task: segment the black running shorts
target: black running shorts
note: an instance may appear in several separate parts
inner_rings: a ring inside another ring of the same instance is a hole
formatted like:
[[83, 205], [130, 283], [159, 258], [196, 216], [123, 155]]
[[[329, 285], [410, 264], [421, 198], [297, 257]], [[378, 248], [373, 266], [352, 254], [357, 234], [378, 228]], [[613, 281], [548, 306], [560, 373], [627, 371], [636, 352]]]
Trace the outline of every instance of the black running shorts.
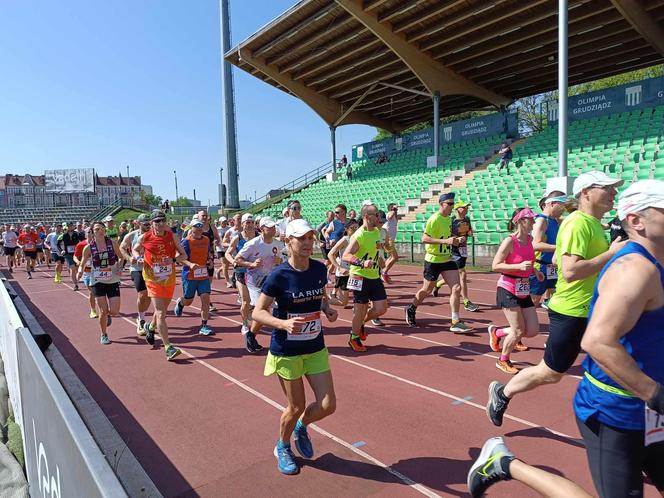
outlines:
[[518, 297], [512, 293], [508, 291], [502, 287], [497, 287], [496, 298], [496, 304], [500, 309], [509, 308], [529, 308], [534, 306], [533, 302], [530, 295], [523, 298]]
[[549, 309], [548, 313], [550, 322], [549, 331], [549, 336], [547, 340], [544, 356], [544, 361], [547, 366], [558, 373], [565, 373], [573, 365], [581, 350], [581, 341], [587, 325], [587, 318], [574, 317], [561, 314]]
[[426, 261], [425, 260], [423, 273], [424, 279], [430, 282], [434, 282], [438, 280], [439, 275], [443, 272], [448, 271], [458, 271], [458, 267], [455, 261], [451, 260], [443, 263], [434, 263]]
[[363, 278], [362, 288], [360, 291], [354, 290], [354, 303], [361, 304], [366, 304], [372, 301], [380, 301], [388, 299], [386, 293], [383, 283], [380, 278], [374, 279]]
[[142, 292], [147, 290], [145, 282], [141, 271], [131, 271], [131, 278], [134, 284], [135, 290], [138, 292]]
[[119, 282], [110, 284], [102, 283], [97, 283], [91, 287], [94, 297], [104, 297], [111, 298], [120, 296], [120, 286]]

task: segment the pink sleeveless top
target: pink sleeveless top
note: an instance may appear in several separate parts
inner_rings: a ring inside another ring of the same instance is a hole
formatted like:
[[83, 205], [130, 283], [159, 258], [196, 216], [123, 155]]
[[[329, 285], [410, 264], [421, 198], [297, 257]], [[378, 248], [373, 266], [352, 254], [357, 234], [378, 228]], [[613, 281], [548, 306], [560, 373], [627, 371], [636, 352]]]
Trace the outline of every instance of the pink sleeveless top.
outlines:
[[[518, 297], [524, 297], [528, 296], [530, 292], [529, 285], [529, 276], [533, 271], [532, 268], [526, 271], [520, 270], [515, 270], [511, 271], [507, 274], [501, 274], [496, 286], [503, 288]], [[510, 264], [519, 264], [525, 261], [535, 262], [535, 252], [532, 243], [532, 238], [530, 235], [526, 244], [521, 244], [515, 234], [511, 234], [513, 245], [512, 250], [506, 258], [505, 263]]]

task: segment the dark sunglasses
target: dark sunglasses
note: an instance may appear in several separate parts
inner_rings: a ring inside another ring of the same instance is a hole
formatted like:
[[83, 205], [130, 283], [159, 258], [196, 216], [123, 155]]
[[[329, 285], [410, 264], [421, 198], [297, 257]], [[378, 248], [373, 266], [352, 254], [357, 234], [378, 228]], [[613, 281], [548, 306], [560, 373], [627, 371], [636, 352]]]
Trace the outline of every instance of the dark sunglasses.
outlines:
[[157, 219], [151, 220], [155, 223], [165, 223], [166, 221], [166, 220], [162, 218], [163, 219]]
[[301, 207], [299, 206], [291, 206], [289, 209], [297, 211], [301, 210]]

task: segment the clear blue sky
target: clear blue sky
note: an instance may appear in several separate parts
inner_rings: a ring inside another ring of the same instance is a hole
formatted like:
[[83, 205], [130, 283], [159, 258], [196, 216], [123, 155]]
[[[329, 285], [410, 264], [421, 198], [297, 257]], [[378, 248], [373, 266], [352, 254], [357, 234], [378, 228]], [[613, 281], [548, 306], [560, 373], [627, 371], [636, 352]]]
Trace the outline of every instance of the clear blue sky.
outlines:
[[[100, 175], [126, 173], [126, 166], [165, 198], [174, 198], [173, 170], [177, 170], [180, 195], [191, 197], [194, 188], [202, 201], [216, 203], [219, 168], [226, 165], [222, 125], [219, 14], [217, 0], [65, 0], [0, 0], [0, 173], [42, 174], [45, 169], [94, 167]], [[329, 129], [305, 104], [234, 68], [235, 75], [241, 199], [258, 195], [330, 160]], [[231, 0], [232, 38], [235, 45], [294, 4], [296, 0]], [[349, 154], [351, 145], [371, 140], [376, 130], [365, 126], [345, 126], [337, 130], [337, 152]]]

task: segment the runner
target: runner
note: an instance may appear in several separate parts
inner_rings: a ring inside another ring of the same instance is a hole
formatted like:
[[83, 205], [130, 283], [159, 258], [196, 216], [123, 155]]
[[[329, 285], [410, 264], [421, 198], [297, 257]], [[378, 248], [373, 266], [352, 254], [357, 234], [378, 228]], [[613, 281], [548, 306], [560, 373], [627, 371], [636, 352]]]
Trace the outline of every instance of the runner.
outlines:
[[50, 258], [55, 264], [55, 270], [54, 283], [58, 284], [62, 283], [61, 272], [62, 274], [62, 266], [65, 260], [63, 256], [60, 254], [60, 250], [58, 247], [58, 241], [62, 234], [62, 225], [56, 225], [54, 229], [46, 237], [44, 244], [50, 254]]
[[[198, 218], [204, 225], [202, 235], [207, 236], [209, 246], [208, 251], [207, 271], [210, 284], [210, 290], [212, 287], [212, 283], [214, 279], [214, 261], [215, 255], [214, 246], [222, 242], [216, 228], [213, 223], [210, 223], [210, 219], [206, 210], [200, 210], [198, 213]], [[210, 300], [209, 307], [209, 311], [215, 312], [218, 310]], [[211, 289], [209, 297], [211, 297]]]
[[[396, 247], [393, 240], [390, 237], [387, 228], [384, 227], [387, 221], [387, 217], [385, 212], [379, 209], [377, 212], [377, 225], [376, 225], [380, 232], [380, 244], [381, 256], [387, 255], [389, 261], [395, 258], [398, 258]], [[380, 275], [381, 281], [385, 284], [390, 284], [392, 279], [381, 270], [380, 269]], [[384, 323], [379, 318], [375, 318], [370, 321], [375, 326], [384, 326]]]
[[580, 345], [588, 353], [583, 364], [585, 374], [578, 386], [574, 406], [578, 426], [585, 443], [590, 470], [598, 493], [604, 498], [643, 497], [643, 474], [647, 475], [664, 497], [664, 347], [662, 335], [664, 317], [664, 181], [644, 180], [633, 184], [621, 194], [617, 211], [623, 226], [629, 236], [629, 242], [613, 256], [599, 274], [588, 312], [588, 326]]
[[534, 269], [535, 255], [531, 234], [536, 214], [528, 207], [515, 209], [507, 228], [511, 233], [510, 237], [503, 240], [493, 260], [492, 270], [501, 274], [497, 284], [496, 302], [498, 307], [502, 309], [510, 327], [499, 328], [492, 324], [488, 326], [490, 348], [496, 352], [501, 350], [500, 343], [503, 338], [502, 352], [495, 366], [506, 373], [514, 375], [519, 371], [509, 359], [513, 350], [524, 351], [528, 348], [520, 342], [522, 337], [535, 337], [539, 332], [539, 325], [536, 312], [530, 295], [529, 278], [534, 272], [538, 281], [542, 281], [546, 278], [542, 273]]
[[[385, 223], [385, 227], [389, 238], [392, 242], [396, 241], [397, 230], [398, 226], [398, 208], [393, 202], [387, 205], [387, 218]], [[394, 250], [388, 254], [389, 256], [386, 261], [384, 270], [382, 272], [381, 277], [384, 281], [389, 279], [389, 271], [399, 259], [398, 253], [395, 246], [393, 244]]]
[[228, 286], [230, 276], [229, 273], [229, 264], [225, 257], [225, 252], [228, 246], [224, 245], [225, 235], [231, 228], [229, 225], [226, 217], [223, 216], [218, 219], [217, 232], [218, 232], [220, 241], [216, 245], [216, 258], [221, 261], [221, 267], [217, 270], [216, 275], [217, 279], [221, 279], [222, 274]]
[[137, 259], [143, 256], [143, 277], [145, 281], [148, 294], [155, 310], [155, 315], [151, 324], [146, 323], [144, 327], [146, 332], [145, 338], [149, 345], [154, 345], [155, 329], [159, 334], [163, 343], [167, 360], [172, 362], [182, 351], [170, 343], [166, 318], [167, 308], [174, 294], [176, 277], [175, 272], [175, 261], [182, 263], [186, 261], [186, 255], [184, 250], [174, 234], [166, 225], [166, 216], [163, 211], [155, 210], [151, 214], [151, 230], [139, 236], [132, 250], [133, 254]]
[[[221, 264], [225, 263], [227, 268], [230, 268], [231, 263], [228, 257], [226, 257], [232, 240], [241, 232], [241, 219], [242, 215], [238, 213], [233, 216], [229, 229], [225, 234], [222, 240], [222, 247], [224, 250], [224, 257], [225, 261]], [[229, 273], [230, 278], [226, 282], [226, 288], [236, 288], [236, 275], [234, 270]]]
[[[456, 263], [459, 270], [461, 294], [465, 311], [475, 312], [479, 310], [479, 306], [473, 303], [469, 298], [467, 279], [466, 264], [468, 256], [468, 238], [473, 236], [471, 221], [467, 213], [470, 204], [460, 199], [455, 202], [455, 215], [452, 221], [452, 235], [460, 238], [460, 242], [458, 246], [451, 246], [453, 259]], [[433, 291], [433, 296], [437, 298], [439, 290], [445, 283], [444, 279], [441, 279], [436, 282], [436, 286]]]
[[[250, 300], [251, 309], [256, 306], [263, 284], [273, 268], [281, 263], [281, 252], [284, 244], [276, 238], [276, 224], [270, 217], [262, 217], [260, 224], [261, 234], [244, 244], [235, 257], [235, 265], [246, 269], [245, 281]], [[256, 335], [260, 330], [261, 324], [252, 319], [249, 330], [242, 329], [245, 336], [245, 345], [248, 352], [253, 353], [263, 349], [256, 339]], [[251, 310], [248, 318], [251, 319]]]
[[13, 269], [15, 265], [16, 250], [18, 245], [18, 236], [16, 229], [14, 225], [5, 226], [5, 230], [2, 234], [4, 253], [6, 257], [6, 263], [8, 267], [10, 273], [13, 273]]
[[44, 229], [44, 225], [41, 223], [37, 223], [35, 231], [38, 237], [38, 241], [36, 249], [37, 251], [37, 264], [40, 265], [47, 261], [45, 256], [44, 249], [44, 241], [46, 237], [46, 234]]
[[[321, 311], [331, 323], [337, 319], [337, 312], [329, 306], [325, 293], [327, 270], [323, 264], [311, 258], [315, 239], [315, 231], [305, 220], [299, 219], [289, 223], [284, 234], [289, 250], [288, 261], [274, 269], [267, 277], [256, 305], [254, 319], [260, 324], [273, 328], [269, 352], [266, 360], [264, 376], [277, 374], [288, 404], [281, 417], [278, 441], [274, 449], [279, 472], [290, 475], [300, 472], [291, 449], [290, 440], [293, 431], [298, 452], [307, 460], [314, 456], [313, 446], [308, 434], [307, 426], [332, 414], [336, 408], [336, 398], [321, 321]], [[303, 376], [305, 376], [314, 393], [315, 401], [306, 406]], [[277, 306], [273, 309], [275, 299]]]
[[[137, 220], [138, 224], [138, 228], [128, 233], [121, 242], [120, 249], [124, 257], [130, 264], [130, 273], [133, 284], [137, 293], [136, 303], [138, 314], [137, 321], [137, 335], [142, 336], [146, 336], [145, 321], [145, 315], [150, 305], [151, 300], [148, 294], [147, 289], [143, 275], [143, 256], [134, 256], [133, 250], [140, 236], [150, 230], [151, 226], [149, 216], [145, 214], [140, 214]], [[154, 314], [153, 317], [152, 329], [156, 328], [156, 319]]]
[[285, 236], [285, 231], [286, 227], [290, 221], [297, 219], [302, 219], [301, 210], [301, 204], [299, 200], [291, 200], [287, 206], [287, 213], [281, 221], [277, 222], [278, 236], [282, 242]]
[[451, 247], [460, 245], [466, 238], [452, 236], [452, 223], [450, 215], [454, 206], [455, 193], [451, 192], [441, 194], [439, 198], [439, 211], [431, 215], [425, 226], [422, 241], [425, 245], [425, 256], [423, 285], [417, 292], [411, 304], [406, 310], [406, 324], [416, 327], [416, 309], [432, 291], [440, 274], [450, 288], [451, 325], [449, 331], [456, 333], [464, 333], [473, 330], [459, 318], [460, 296], [461, 290], [458, 267], [452, 258]]
[[74, 261], [73, 256], [76, 244], [81, 241], [78, 233], [74, 231], [74, 224], [70, 222], [68, 223], [63, 223], [62, 227], [67, 230], [59, 236], [58, 243], [58, 248], [61, 256], [63, 256], [68, 265], [70, 272], [70, 276], [72, 283], [74, 286], [74, 291], [78, 291], [77, 267]]
[[89, 316], [92, 320], [98, 318], [99, 316], [96, 310], [96, 301], [91, 282], [91, 268], [89, 264], [83, 267], [81, 265], [84, 248], [93, 240], [93, 232], [91, 228], [85, 232], [86, 238], [85, 240], [79, 242], [76, 246], [74, 254], [74, 259], [79, 268], [83, 268], [81, 281], [88, 289], [90, 310]]
[[29, 225], [25, 225], [22, 232], [18, 238], [18, 244], [24, 254], [26, 263], [26, 271], [29, 279], [32, 279], [32, 275], [37, 257], [37, 245], [39, 242], [39, 237], [35, 232], [33, 227]]
[[250, 305], [251, 299], [246, 284], [246, 268], [238, 265], [235, 260], [235, 256], [239, 253], [247, 242], [256, 237], [254, 220], [253, 215], [249, 213], [245, 213], [241, 218], [241, 225], [242, 229], [233, 239], [230, 244], [229, 248], [226, 252], [226, 257], [229, 263], [233, 265], [237, 288], [240, 301], [240, 313], [242, 321], [241, 332], [246, 336], [250, 330], [249, 325]]
[[328, 256], [331, 263], [336, 269], [335, 276], [335, 285], [329, 300], [330, 304], [340, 306], [345, 308], [347, 306], [349, 299], [347, 284], [349, 279], [349, 273], [350, 265], [343, 258], [344, 253], [350, 242], [350, 238], [357, 230], [359, 226], [356, 220], [347, 220], [345, 227], [345, 235], [333, 245]]
[[553, 261], [553, 257], [555, 250], [555, 244], [562, 214], [568, 198], [560, 191], [553, 190], [545, 192], [545, 197], [541, 199], [539, 205], [542, 213], [537, 216], [533, 230], [533, 244], [535, 251], [536, 262], [539, 266], [538, 270], [546, 276], [546, 280], [539, 282], [532, 274], [530, 278], [530, 291], [533, 302], [536, 307], [540, 305], [548, 310], [548, 302], [554, 291], [557, 281], [557, 269]]
[[189, 234], [182, 241], [182, 246], [188, 258], [184, 263], [181, 276], [183, 289], [183, 296], [176, 301], [174, 312], [177, 317], [182, 316], [184, 307], [192, 303], [197, 293], [200, 298], [201, 302], [201, 326], [198, 333], [206, 337], [214, 333], [207, 323], [209, 318], [210, 306], [211, 283], [208, 274], [209, 248], [209, 238], [203, 234], [205, 225], [202, 220], [197, 219], [192, 222]]
[[500, 426], [510, 399], [520, 393], [529, 391], [541, 385], [559, 382], [565, 373], [574, 363], [580, 351], [581, 340], [586, 327], [589, 306], [598, 272], [625, 243], [616, 241], [609, 248], [600, 221], [603, 215], [612, 209], [617, 187], [623, 184], [623, 180], [609, 177], [601, 171], [592, 171], [581, 175], [574, 181], [573, 192], [579, 203], [578, 209], [568, 216], [561, 225], [556, 241], [556, 259], [559, 275], [555, 293], [549, 304], [549, 332], [543, 360], [536, 366], [523, 369], [505, 385], [495, 381], [490, 384], [487, 414], [494, 425]]
[[346, 216], [347, 210], [345, 204], [338, 204], [335, 208], [334, 213], [334, 217], [325, 230], [325, 235], [329, 243], [331, 249], [344, 235], [346, 228], [346, 224], [347, 220]]
[[99, 316], [99, 323], [101, 331], [100, 343], [107, 346], [111, 341], [107, 334], [107, 329], [111, 324], [113, 316], [118, 316], [120, 307], [120, 288], [122, 257], [117, 241], [106, 236], [106, 228], [103, 222], [96, 222], [92, 224], [93, 236], [89, 244], [84, 247], [77, 273], [77, 280], [81, 280], [85, 267], [89, 260], [91, 265], [90, 285], [100, 311]]
[[[343, 256], [342, 260], [350, 264], [349, 277], [347, 288], [353, 290], [354, 300], [352, 326], [348, 343], [355, 352], [366, 352], [367, 348], [361, 342], [366, 340], [365, 322], [370, 320], [377, 319], [387, 311], [388, 306], [386, 293], [379, 274], [379, 267], [384, 264], [380, 254], [380, 232], [377, 227], [377, 208], [369, 201], [365, 201], [361, 211], [363, 222], [362, 226], [353, 234]], [[370, 302], [372, 308], [368, 310]]]

